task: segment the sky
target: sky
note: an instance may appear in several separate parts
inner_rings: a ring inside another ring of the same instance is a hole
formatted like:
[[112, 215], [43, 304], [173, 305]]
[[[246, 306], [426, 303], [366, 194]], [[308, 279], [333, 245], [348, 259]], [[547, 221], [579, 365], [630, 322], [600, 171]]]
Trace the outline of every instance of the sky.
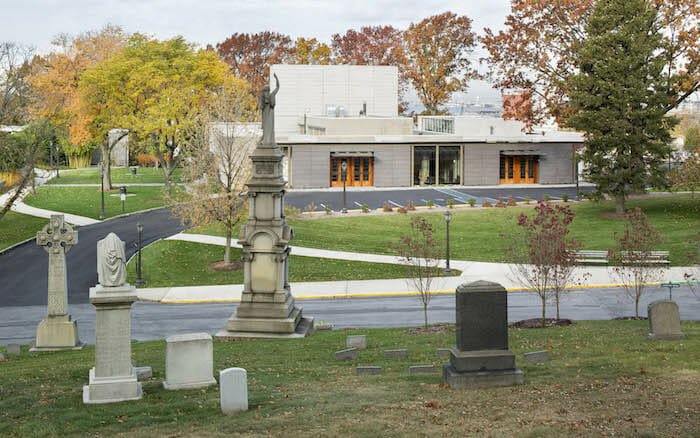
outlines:
[[[33, 46], [40, 52], [50, 52], [52, 38], [61, 33], [76, 34], [89, 30], [99, 29], [107, 24], [119, 25], [129, 32], [140, 32], [164, 39], [179, 35], [202, 46], [219, 42], [236, 32], [254, 33], [267, 30], [287, 34], [294, 38], [301, 36], [312, 37], [328, 43], [333, 34], [364, 26], [389, 24], [401, 29], [426, 17], [449, 10], [473, 19], [473, 28], [479, 35], [484, 28], [501, 29], [506, 16], [510, 10], [510, 0], [421, 0], [269, 0], [251, 1], [227, 0], [0, 0], [0, 41], [14, 41]], [[473, 100], [478, 96], [482, 101], [498, 100], [498, 93], [482, 81], [474, 81], [465, 99]], [[474, 54], [475, 61], [482, 53], [477, 50]]]

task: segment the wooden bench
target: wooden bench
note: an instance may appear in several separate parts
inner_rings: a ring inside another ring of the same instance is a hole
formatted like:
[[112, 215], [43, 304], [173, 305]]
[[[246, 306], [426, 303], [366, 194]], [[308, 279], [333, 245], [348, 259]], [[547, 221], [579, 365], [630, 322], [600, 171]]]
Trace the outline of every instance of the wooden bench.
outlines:
[[[608, 251], [594, 250], [579, 250], [575, 252], [575, 259], [578, 264], [594, 264], [601, 265], [609, 263], [608, 255]], [[644, 264], [658, 264], [669, 265], [670, 263], [668, 251], [653, 251], [646, 255], [646, 258], [640, 260], [636, 257], [632, 257], [632, 261], [640, 261]], [[622, 253], [623, 262], [630, 257], [630, 253], [626, 252]]]

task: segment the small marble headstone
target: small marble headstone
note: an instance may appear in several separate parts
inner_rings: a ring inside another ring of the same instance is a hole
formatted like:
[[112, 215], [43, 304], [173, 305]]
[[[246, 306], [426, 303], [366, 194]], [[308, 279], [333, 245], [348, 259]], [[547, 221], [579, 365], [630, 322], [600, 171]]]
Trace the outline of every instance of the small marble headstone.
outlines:
[[406, 359], [408, 356], [408, 351], [405, 349], [397, 349], [393, 350], [384, 350], [384, 357], [394, 359]]
[[356, 348], [350, 348], [346, 349], [335, 352], [335, 358], [342, 361], [349, 360], [356, 360], [358, 356], [358, 349]]
[[356, 374], [359, 375], [378, 375], [382, 374], [383, 370], [381, 366], [360, 366], [356, 367]]
[[677, 340], [685, 338], [685, 334], [681, 332], [680, 323], [680, 318], [678, 306], [674, 301], [666, 300], [659, 300], [649, 304], [648, 308], [649, 326], [649, 339], [654, 340]]
[[444, 348], [443, 348], [435, 350], [438, 357], [450, 357], [450, 349]]
[[138, 381], [143, 381], [152, 378], [152, 368], [149, 366], [142, 366], [140, 367], [134, 367], [134, 368], [137, 378]]
[[2, 353], [0, 353], [0, 361], [6, 360], [5, 359], [5, 355]]
[[217, 384], [213, 376], [213, 350], [212, 337], [206, 332], [171, 336], [166, 339], [166, 379], [163, 383], [164, 388], [172, 390], [204, 387]]
[[353, 335], [351, 336], [347, 336], [346, 343], [346, 348], [350, 348], [367, 349], [367, 342], [366, 335]]
[[222, 413], [226, 415], [248, 410], [248, 399], [247, 376], [247, 371], [242, 368], [230, 368], [220, 371], [220, 402]]
[[7, 353], [10, 354], [16, 354], [16, 355], [21, 353], [21, 345], [19, 344], [8, 344], [7, 347]]
[[409, 367], [409, 374], [416, 374], [435, 373], [436, 371], [434, 366], [432, 365], [413, 365]]
[[543, 363], [549, 361], [549, 351], [545, 350], [540, 351], [524, 353], [523, 357], [525, 362], [537, 364], [538, 363]]

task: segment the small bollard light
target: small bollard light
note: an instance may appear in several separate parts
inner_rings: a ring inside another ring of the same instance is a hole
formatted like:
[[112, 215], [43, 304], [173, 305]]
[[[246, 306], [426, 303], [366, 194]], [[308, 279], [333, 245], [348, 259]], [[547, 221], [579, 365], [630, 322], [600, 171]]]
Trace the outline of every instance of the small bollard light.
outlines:
[[343, 181], [343, 209], [340, 211], [343, 213], [347, 213], [346, 185], [347, 179], [347, 162], [348, 161], [344, 160], [341, 163], [341, 177]]
[[101, 163], [100, 168], [101, 192], [101, 204], [100, 219], [105, 219], [106, 217], [105, 209], [104, 188], [104, 181], [105, 169], [103, 165]]
[[141, 223], [137, 223], [138, 238], [137, 243], [137, 248], [136, 271], [136, 286], [140, 287], [144, 285], [142, 274], [142, 263], [141, 256], [142, 244], [143, 226]]
[[451, 274], [450, 263], [450, 247], [449, 230], [449, 226], [451, 219], [452, 214], [451, 214], [450, 210], [446, 210], [444, 214], [446, 225], [446, 268], [444, 273], [448, 275]]
[[127, 195], [127, 187], [125, 186], [121, 186], [120, 189], [120, 196], [122, 209], [122, 213], [126, 212], [125, 211], [125, 203]]

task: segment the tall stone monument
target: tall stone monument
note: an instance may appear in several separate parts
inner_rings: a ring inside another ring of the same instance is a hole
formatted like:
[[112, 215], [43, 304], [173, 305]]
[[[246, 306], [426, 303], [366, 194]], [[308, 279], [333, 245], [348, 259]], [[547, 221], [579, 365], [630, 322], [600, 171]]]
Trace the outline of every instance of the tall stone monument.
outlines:
[[478, 281], [460, 285], [456, 291], [456, 348], [450, 349], [450, 363], [444, 366], [443, 375], [446, 383], [453, 388], [471, 388], [523, 384], [523, 372], [515, 367], [515, 355], [508, 348], [507, 305], [506, 291], [500, 284], [483, 281]]
[[78, 243], [78, 234], [69, 224], [65, 223], [63, 215], [52, 215], [49, 223], [42, 230], [37, 233], [36, 240], [37, 244], [45, 249], [49, 253], [48, 272], [48, 294], [47, 317], [38, 324], [35, 345], [30, 351], [51, 351], [83, 348], [78, 336], [77, 321], [72, 321], [68, 311], [68, 294], [66, 260], [66, 254], [72, 247]]
[[137, 380], [137, 375], [131, 361], [131, 307], [137, 296], [135, 287], [126, 283], [126, 260], [123, 241], [114, 233], [110, 233], [106, 238], [97, 243], [97, 257], [98, 285], [89, 290], [89, 299], [96, 309], [96, 332], [95, 365], [89, 372], [89, 384], [83, 387], [83, 402], [87, 404], [108, 403], [139, 399], [143, 396], [141, 384]]
[[288, 279], [289, 242], [293, 237], [292, 228], [287, 224], [284, 214], [285, 181], [283, 177], [282, 161], [283, 155], [275, 140], [274, 129], [274, 118], [275, 96], [279, 89], [279, 81], [275, 74], [276, 88], [271, 93], [269, 85], [264, 87], [260, 100], [262, 119], [263, 136], [251, 156], [253, 174], [248, 182], [249, 217], [246, 224], [241, 227], [239, 241], [243, 249], [244, 273], [244, 287], [240, 303], [235, 313], [228, 321], [226, 329], [218, 333], [217, 337], [304, 337], [313, 327], [313, 318], [302, 318], [302, 308], [295, 306]]

